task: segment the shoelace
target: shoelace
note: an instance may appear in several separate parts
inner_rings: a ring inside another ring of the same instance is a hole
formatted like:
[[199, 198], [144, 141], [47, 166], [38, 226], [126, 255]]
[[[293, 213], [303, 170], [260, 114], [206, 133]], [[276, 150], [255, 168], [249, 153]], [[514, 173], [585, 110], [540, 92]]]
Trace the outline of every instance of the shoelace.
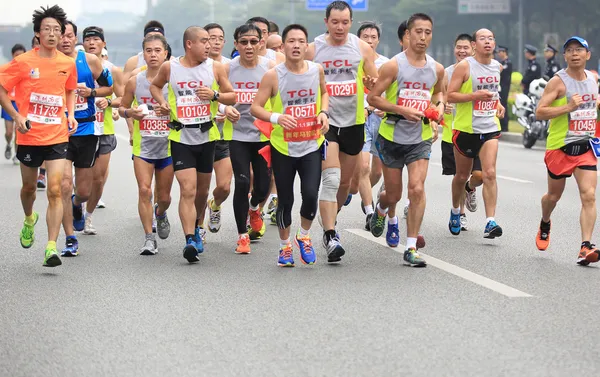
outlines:
[[23, 236], [24, 238], [28, 239], [32, 237], [34, 231], [34, 227], [32, 225], [26, 224], [25, 225], [22, 230]]
[[311, 253], [312, 243], [311, 238], [310, 240], [309, 236], [306, 236], [302, 237], [298, 237], [298, 241], [299, 241], [303, 242], [300, 245], [305, 253]]
[[284, 259], [290, 259], [292, 256], [292, 249], [289, 245], [284, 247], [281, 250], [282, 256], [283, 254]]

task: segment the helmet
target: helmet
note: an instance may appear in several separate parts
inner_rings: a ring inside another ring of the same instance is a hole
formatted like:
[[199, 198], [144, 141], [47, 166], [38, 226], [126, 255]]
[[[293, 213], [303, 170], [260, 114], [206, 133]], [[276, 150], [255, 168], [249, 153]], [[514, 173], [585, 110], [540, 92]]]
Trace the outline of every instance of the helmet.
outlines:
[[533, 104], [531, 98], [528, 96], [522, 93], [518, 93], [515, 98], [514, 108], [513, 111], [517, 117], [525, 117], [529, 111], [530, 111]]
[[532, 95], [538, 97], [536, 98], [541, 98], [542, 95], [545, 88], [547, 84], [547, 81], [542, 78], [540, 78], [532, 81], [529, 88], [529, 93]]

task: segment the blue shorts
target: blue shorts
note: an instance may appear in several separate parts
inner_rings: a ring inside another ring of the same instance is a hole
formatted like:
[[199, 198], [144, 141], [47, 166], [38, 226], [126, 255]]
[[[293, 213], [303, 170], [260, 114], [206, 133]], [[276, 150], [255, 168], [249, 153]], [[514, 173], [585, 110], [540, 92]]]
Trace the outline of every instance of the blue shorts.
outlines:
[[374, 155], [378, 157], [378, 152], [375, 143], [379, 130], [380, 124], [382, 119], [375, 114], [373, 112], [368, 118], [365, 127], [366, 140], [363, 146], [362, 152], [369, 152]]
[[[1, 118], [4, 119], [8, 121], [13, 121], [13, 118], [3, 109], [2, 108], [1, 114]], [[15, 101], [11, 101], [14, 108], [14, 109], [18, 111], [18, 109]]]
[[161, 170], [172, 164], [172, 157], [168, 157], [159, 159], [153, 159], [145, 158], [138, 156], [136, 156], [132, 155], [132, 160], [136, 157], [146, 162], [154, 165], [156, 170]]

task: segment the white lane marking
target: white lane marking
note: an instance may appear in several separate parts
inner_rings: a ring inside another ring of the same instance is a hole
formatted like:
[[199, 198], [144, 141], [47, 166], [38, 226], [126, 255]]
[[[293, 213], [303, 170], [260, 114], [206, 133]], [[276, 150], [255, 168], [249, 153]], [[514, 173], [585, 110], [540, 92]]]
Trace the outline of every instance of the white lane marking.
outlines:
[[[428, 265], [432, 266], [476, 284], [511, 298], [532, 297], [530, 294], [523, 292], [499, 282], [493, 280], [470, 271], [420, 252], [419, 254], [427, 261]], [[375, 238], [371, 233], [361, 229], [344, 229], [347, 231], [368, 240], [376, 243], [398, 253], [403, 254], [404, 250], [404, 245], [400, 245], [396, 248], [392, 248], [387, 245], [385, 239], [381, 238]]]
[[[522, 183], [534, 183], [531, 181], [507, 176], [499, 175], [497, 174], [496, 176], [497, 178], [515, 182]], [[442, 167], [442, 165], [441, 163], [433, 162], [430, 161], [430, 165], [432, 165]]]

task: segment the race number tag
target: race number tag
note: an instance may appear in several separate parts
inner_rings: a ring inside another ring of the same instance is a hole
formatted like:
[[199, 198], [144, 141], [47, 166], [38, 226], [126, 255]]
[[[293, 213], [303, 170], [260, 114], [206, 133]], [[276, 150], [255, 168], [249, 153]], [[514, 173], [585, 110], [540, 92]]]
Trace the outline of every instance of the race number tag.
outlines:
[[95, 114], [96, 122], [101, 127], [103, 127], [104, 122], [104, 118], [105, 110], [97, 110]]
[[431, 101], [431, 94], [428, 90], [414, 89], [402, 89], [399, 91], [397, 105], [410, 108], [415, 109], [422, 112], [429, 108]]
[[49, 124], [62, 124], [61, 110], [63, 107], [63, 99], [61, 96], [42, 94], [31, 92], [30, 98], [27, 119], [36, 123]]
[[83, 97], [78, 94], [76, 94], [75, 107], [75, 111], [83, 111], [88, 109], [88, 103], [87, 98]]
[[252, 104], [257, 93], [257, 90], [237, 90], [235, 91], [236, 95], [236, 102], [237, 104], [250, 105]]
[[210, 102], [201, 100], [196, 95], [190, 95], [188, 96], [181, 96], [177, 98], [177, 117], [180, 123], [185, 125], [205, 123], [211, 121]]
[[170, 130], [168, 125], [170, 118], [169, 116], [157, 116], [154, 110], [150, 110], [148, 115], [146, 115], [139, 123], [140, 136], [145, 137], [168, 137]]
[[490, 100], [477, 100], [473, 102], [473, 116], [478, 117], [492, 117], [496, 116], [498, 103], [499, 99], [499, 94], [495, 92], [493, 98]]
[[284, 130], [284, 142], [299, 142], [319, 139], [320, 133], [320, 126], [317, 122], [316, 113], [316, 104], [314, 104], [291, 106], [286, 107], [285, 113], [295, 118], [297, 122], [297, 126], [292, 130]]
[[327, 82], [326, 86], [328, 94], [333, 97], [345, 97], [352, 96], [357, 94], [357, 84], [355, 80], [348, 80], [350, 81], [334, 82]]
[[596, 108], [591, 108], [589, 109], [579, 109], [574, 111], [569, 114], [569, 135], [587, 135], [594, 136], [596, 128], [597, 120], [597, 112]]
[[594, 154], [597, 158], [600, 158], [600, 139], [598, 138], [591, 138], [590, 141], [591, 148]]

